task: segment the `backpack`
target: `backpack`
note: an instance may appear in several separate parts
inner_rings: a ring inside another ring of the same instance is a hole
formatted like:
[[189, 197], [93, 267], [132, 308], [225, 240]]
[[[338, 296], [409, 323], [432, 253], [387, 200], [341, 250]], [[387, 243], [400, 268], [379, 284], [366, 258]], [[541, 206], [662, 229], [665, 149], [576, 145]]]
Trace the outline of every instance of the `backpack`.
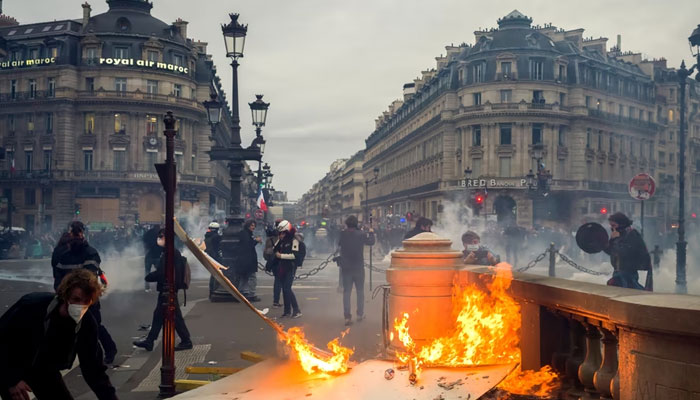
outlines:
[[182, 255], [179, 261], [175, 263], [175, 286], [176, 290], [184, 290], [184, 301], [183, 306], [186, 306], [186, 291], [189, 287], [191, 282], [191, 270], [187, 258]]
[[306, 254], [306, 248], [305, 243], [299, 240], [295, 239], [294, 238], [292, 246], [292, 250], [296, 252], [296, 256], [295, 261], [297, 267], [301, 267], [305, 258]]

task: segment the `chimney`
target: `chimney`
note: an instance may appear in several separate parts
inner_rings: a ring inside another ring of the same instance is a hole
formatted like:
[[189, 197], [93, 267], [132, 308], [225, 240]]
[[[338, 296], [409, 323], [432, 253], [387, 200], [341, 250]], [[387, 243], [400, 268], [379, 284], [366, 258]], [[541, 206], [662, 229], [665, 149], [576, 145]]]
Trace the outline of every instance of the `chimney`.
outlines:
[[406, 83], [408, 84], [404, 84], [403, 89], [404, 102], [410, 99], [416, 92], [416, 87], [415, 83]]
[[188, 22], [183, 20], [179, 17], [174, 23], [173, 25], [179, 30], [181, 36], [186, 40], [187, 38], [187, 28]]
[[621, 45], [621, 36], [619, 33], [617, 36], [617, 50], [620, 52], [622, 52]]
[[89, 22], [89, 20], [91, 16], [91, 8], [90, 3], [86, 2], [82, 4], [83, 12], [83, 17], [82, 22], [83, 30], [87, 29], [87, 26]]

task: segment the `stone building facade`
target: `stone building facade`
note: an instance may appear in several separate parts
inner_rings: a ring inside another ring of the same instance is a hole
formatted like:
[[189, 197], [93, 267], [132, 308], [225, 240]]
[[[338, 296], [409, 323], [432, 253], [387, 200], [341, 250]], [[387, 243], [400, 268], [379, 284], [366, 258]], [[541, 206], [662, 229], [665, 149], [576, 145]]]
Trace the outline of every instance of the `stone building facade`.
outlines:
[[144, 0], [107, 0], [109, 11], [92, 16], [90, 4], [84, 3], [82, 19], [45, 22], [22, 25], [5, 16], [0, 25], [0, 140], [5, 150], [5, 159], [0, 172], [0, 188], [4, 198], [11, 199], [11, 214], [4, 208], [1, 212], [11, 216], [14, 225], [31, 230], [54, 230], [77, 218], [93, 224], [121, 226], [136, 223], [160, 223], [164, 215], [163, 192], [153, 165], [165, 159], [164, 114], [171, 110], [177, 119], [175, 152], [178, 174], [177, 206], [184, 212], [198, 204], [203, 213], [226, 212], [230, 185], [225, 163], [210, 163], [207, 151], [215, 144], [224, 145], [229, 142], [230, 113], [226, 111], [217, 132], [212, 133], [202, 103], [214, 92], [225, 98], [205, 43], [187, 38], [187, 22], [179, 19], [170, 25], [151, 16], [152, 3]]
[[[657, 196], [646, 203], [646, 227], [659, 231], [670, 229], [677, 220], [678, 172], [678, 82], [664, 60], [645, 60], [637, 53], [621, 51], [620, 38], [615, 46], [608, 48], [606, 38], [583, 38], [583, 29], [563, 30], [552, 25], [532, 26], [532, 19], [516, 11], [498, 20], [498, 28], [475, 32], [475, 45], [446, 46], [446, 54], [437, 58], [437, 68], [423, 71], [421, 77], [404, 86], [404, 99], [394, 101], [376, 121], [376, 129], [367, 139], [364, 154], [364, 179], [372, 179], [375, 167], [380, 170], [378, 185], [370, 185], [368, 199], [374, 214], [381, 217], [411, 213], [440, 220], [447, 201], [467, 205], [476, 192], [485, 195], [483, 214], [489, 219], [502, 222], [515, 221], [522, 226], [563, 224], [574, 227], [584, 221], [604, 218], [603, 212], [621, 211], [638, 216], [641, 206], [628, 195], [628, 182], [637, 173], [646, 172], [655, 177], [658, 184]], [[690, 213], [700, 210], [700, 116], [698, 110], [700, 87], [695, 81], [689, 81], [688, 94], [689, 117], [686, 189]], [[553, 176], [548, 197], [534, 196], [528, 188], [526, 176], [537, 168], [532, 145], [544, 146], [543, 163]], [[471, 170], [470, 180], [465, 182], [466, 170]]]

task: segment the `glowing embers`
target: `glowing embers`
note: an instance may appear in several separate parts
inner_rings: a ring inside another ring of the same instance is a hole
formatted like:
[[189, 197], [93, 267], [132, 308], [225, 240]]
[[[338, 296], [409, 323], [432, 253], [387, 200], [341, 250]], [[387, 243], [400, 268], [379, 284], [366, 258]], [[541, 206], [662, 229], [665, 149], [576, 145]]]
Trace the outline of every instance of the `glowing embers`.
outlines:
[[[342, 374], [347, 372], [349, 364], [349, 357], [353, 354], [353, 350], [339, 345], [339, 338], [333, 339], [327, 346], [331, 353], [326, 353], [317, 349], [310, 344], [306, 338], [302, 329], [298, 327], [292, 327], [286, 331], [286, 337], [279, 336], [281, 340], [288, 345], [294, 356], [299, 362], [302, 368], [306, 373], [311, 374], [319, 373], [326, 374]], [[341, 337], [344, 337], [348, 330], [342, 333]]]

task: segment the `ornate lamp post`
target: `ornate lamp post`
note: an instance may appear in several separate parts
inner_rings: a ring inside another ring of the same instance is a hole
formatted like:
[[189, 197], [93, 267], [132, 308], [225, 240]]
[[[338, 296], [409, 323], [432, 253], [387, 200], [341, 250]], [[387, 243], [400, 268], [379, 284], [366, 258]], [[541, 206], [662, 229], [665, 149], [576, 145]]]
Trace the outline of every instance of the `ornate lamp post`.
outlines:
[[[238, 59], [243, 57], [243, 52], [248, 26], [238, 23], [239, 14], [229, 14], [231, 20], [229, 24], [221, 26], [226, 47], [227, 56], [232, 59], [232, 114], [231, 143], [227, 146], [213, 146], [209, 152], [211, 161], [228, 161], [230, 176], [230, 193], [229, 214], [227, 218], [227, 225], [223, 232], [221, 245], [223, 264], [232, 267], [234, 262], [239, 240], [236, 234], [242, 229], [243, 217], [241, 213], [241, 185], [243, 170], [243, 162], [247, 160], [260, 161], [262, 156], [260, 141], [261, 136], [257, 137], [248, 148], [242, 148], [241, 143], [238, 92]], [[210, 107], [207, 114], [212, 115]], [[216, 126], [212, 126], [213, 131]]]
[[[688, 69], [687, 69], [683, 60], [680, 68], [677, 72], [678, 81], [680, 86], [679, 90], [680, 100], [680, 111], [679, 116], [680, 120], [679, 143], [679, 148], [680, 152], [679, 157], [679, 217], [677, 251], [676, 256], [676, 291], [679, 293], [687, 293], [686, 280], [686, 257], [687, 243], [685, 240], [685, 177], [686, 133], [687, 126], [686, 117], [686, 79], [691, 76], [696, 68], [700, 69], [700, 24], [689, 37], [691, 52], [698, 61]], [[700, 72], [694, 78], [700, 83]]]
[[[372, 228], [372, 217], [369, 212], [368, 201], [368, 192], [369, 184], [372, 183], [376, 184], [378, 178], [379, 172], [379, 168], [375, 167], [373, 170], [373, 178], [365, 181], [365, 217], [363, 222], [369, 221], [369, 227]], [[372, 291], [373, 285], [372, 276], [373, 258], [372, 251], [374, 246], [370, 246], [369, 259], [369, 283], [370, 291]]]
[[544, 157], [544, 144], [540, 143], [532, 145], [532, 159], [536, 161], [537, 172], [534, 175], [533, 170], [529, 170], [529, 172], [526, 176], [528, 191], [532, 199], [532, 225], [535, 226], [536, 216], [535, 212], [536, 208], [535, 203], [537, 199], [544, 198], [549, 194], [549, 190], [552, 178], [550, 171], [545, 169], [545, 165], [542, 161]]

